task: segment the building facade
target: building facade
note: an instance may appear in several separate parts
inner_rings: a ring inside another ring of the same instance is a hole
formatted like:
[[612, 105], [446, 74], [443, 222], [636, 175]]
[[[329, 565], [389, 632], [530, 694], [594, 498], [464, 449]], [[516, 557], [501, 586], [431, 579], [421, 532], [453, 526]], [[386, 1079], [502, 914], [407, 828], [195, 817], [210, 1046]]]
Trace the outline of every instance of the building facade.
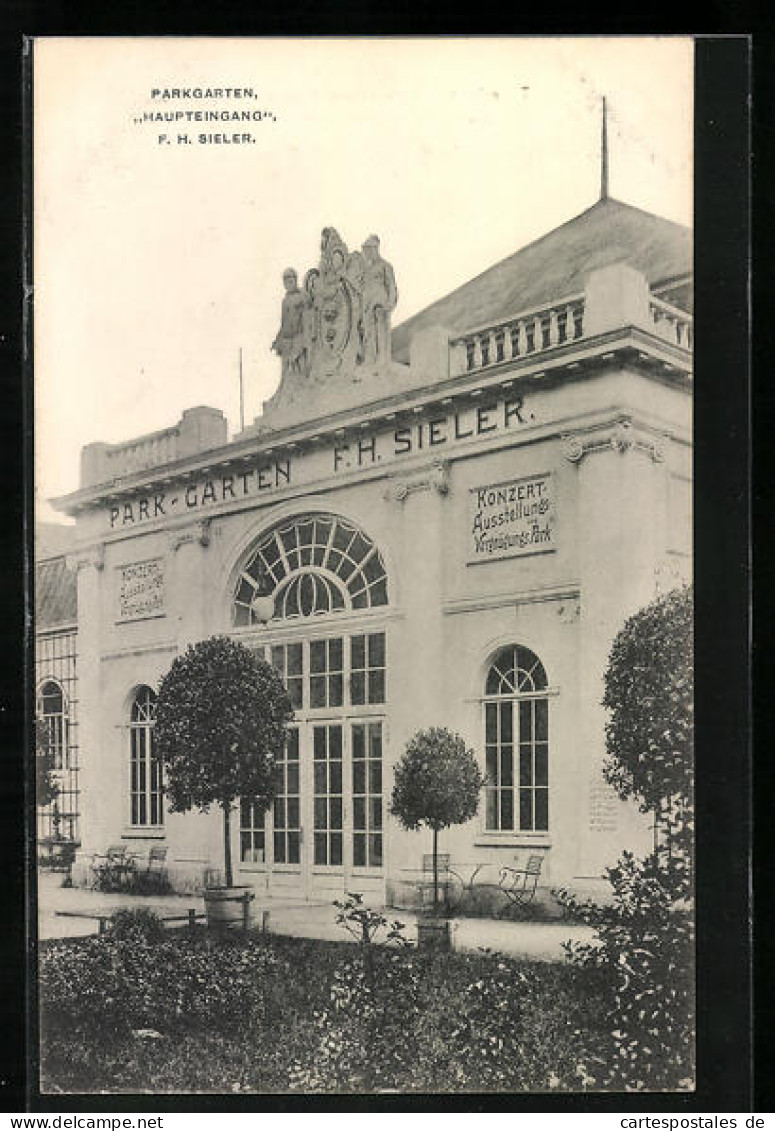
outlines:
[[488, 778], [476, 819], [442, 833], [440, 846], [460, 868], [495, 886], [499, 867], [529, 852], [543, 855], [542, 886], [593, 884], [624, 846], [649, 844], [645, 820], [605, 786], [602, 680], [612, 639], [629, 613], [691, 576], [691, 246], [687, 229], [615, 201], [604, 200], [392, 330], [397, 282], [374, 237], [352, 252], [333, 228], [324, 229], [319, 262], [303, 279], [288, 271], [275, 349], [281, 356], [282, 382], [260, 417], [232, 440], [219, 410], [193, 407], [170, 429], [119, 445], [91, 444], [83, 451], [81, 488], [56, 504], [76, 520], [78, 544], [71, 558], [78, 589], [79, 804], [82, 871], [92, 853], [120, 841], [141, 854], [157, 842], [167, 846], [170, 877], [179, 890], [200, 886], [221, 867], [220, 814], [169, 814], [153, 745], [154, 693], [174, 657], [194, 641], [225, 633], [261, 652], [283, 675], [296, 711], [272, 810], [262, 815], [244, 798], [234, 825], [235, 880], [275, 894], [320, 900], [351, 889], [402, 907], [416, 903], [429, 834], [405, 832], [388, 813], [394, 765], [416, 730], [435, 725], [458, 731], [475, 751]]

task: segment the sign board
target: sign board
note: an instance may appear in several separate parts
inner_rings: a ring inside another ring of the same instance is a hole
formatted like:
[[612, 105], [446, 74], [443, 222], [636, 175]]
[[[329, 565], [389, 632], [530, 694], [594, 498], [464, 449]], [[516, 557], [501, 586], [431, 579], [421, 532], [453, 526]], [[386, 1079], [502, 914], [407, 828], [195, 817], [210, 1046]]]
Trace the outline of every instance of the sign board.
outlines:
[[164, 559], [158, 558], [120, 567], [119, 574], [119, 620], [123, 621], [163, 615], [164, 609]]
[[551, 551], [556, 548], [555, 484], [552, 474], [548, 472], [471, 489], [469, 494], [467, 559], [470, 564]]

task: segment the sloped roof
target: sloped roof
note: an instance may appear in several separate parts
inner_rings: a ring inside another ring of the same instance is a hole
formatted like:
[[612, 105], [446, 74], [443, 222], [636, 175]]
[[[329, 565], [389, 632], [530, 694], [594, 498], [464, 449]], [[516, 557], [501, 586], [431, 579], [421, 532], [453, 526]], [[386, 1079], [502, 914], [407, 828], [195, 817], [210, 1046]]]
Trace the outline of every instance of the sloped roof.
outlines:
[[75, 524], [68, 524], [52, 522], [36, 522], [35, 527], [35, 556], [37, 561], [65, 554], [71, 551], [75, 543], [76, 529]]
[[77, 580], [75, 571], [67, 568], [66, 557], [58, 557], [40, 561], [36, 567], [35, 606], [36, 630], [75, 622], [77, 618]]
[[587, 277], [591, 271], [618, 261], [625, 261], [643, 273], [652, 287], [667, 280], [687, 275], [692, 269], [691, 231], [686, 227], [616, 200], [607, 198], [493, 266], [395, 328], [392, 335], [392, 353], [395, 360], [407, 362], [409, 338], [418, 330], [437, 324], [458, 332], [501, 319], [583, 291]]

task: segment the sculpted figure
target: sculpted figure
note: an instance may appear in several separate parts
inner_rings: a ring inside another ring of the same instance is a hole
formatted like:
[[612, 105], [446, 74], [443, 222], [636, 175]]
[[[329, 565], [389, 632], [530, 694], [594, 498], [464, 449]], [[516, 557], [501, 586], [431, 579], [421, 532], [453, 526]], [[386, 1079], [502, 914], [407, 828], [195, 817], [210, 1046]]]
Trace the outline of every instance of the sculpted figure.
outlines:
[[363, 329], [365, 362], [380, 364], [390, 359], [390, 315], [397, 305], [398, 295], [392, 266], [379, 255], [379, 238], [372, 234], [362, 245], [364, 260], [363, 285]]
[[309, 371], [308, 325], [307, 310], [308, 301], [306, 295], [300, 290], [296, 271], [292, 268], [287, 268], [283, 275], [283, 281], [286, 291], [282, 304], [280, 329], [271, 347], [282, 358], [282, 376], [291, 373], [306, 376]]

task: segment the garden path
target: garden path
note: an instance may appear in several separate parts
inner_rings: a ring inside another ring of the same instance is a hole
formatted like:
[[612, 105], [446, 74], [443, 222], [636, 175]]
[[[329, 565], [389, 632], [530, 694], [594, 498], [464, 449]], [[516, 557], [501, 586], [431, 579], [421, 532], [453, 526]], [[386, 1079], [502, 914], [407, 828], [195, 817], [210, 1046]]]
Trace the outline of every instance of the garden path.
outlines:
[[[190, 907], [203, 913], [205, 904], [201, 895], [141, 896], [103, 893], [81, 888], [61, 888], [61, 874], [41, 873], [38, 879], [38, 936], [41, 940], [97, 934], [98, 920], [56, 915], [57, 911], [78, 912], [109, 915], [119, 907], [149, 907], [161, 915], [184, 915]], [[503, 953], [535, 960], [558, 961], [564, 958], [562, 943], [568, 939], [589, 943], [593, 937], [592, 929], [583, 926], [555, 922], [526, 923], [487, 919], [452, 919], [453, 950], [472, 951], [485, 947]], [[256, 906], [269, 909], [271, 914], [270, 929], [272, 933], [333, 941], [347, 941], [350, 937], [336, 922], [336, 910], [330, 902], [313, 903], [274, 898], [258, 900]], [[413, 912], [388, 908], [383, 910], [388, 918], [397, 919], [406, 925], [407, 938], [416, 939], [416, 917]]]

